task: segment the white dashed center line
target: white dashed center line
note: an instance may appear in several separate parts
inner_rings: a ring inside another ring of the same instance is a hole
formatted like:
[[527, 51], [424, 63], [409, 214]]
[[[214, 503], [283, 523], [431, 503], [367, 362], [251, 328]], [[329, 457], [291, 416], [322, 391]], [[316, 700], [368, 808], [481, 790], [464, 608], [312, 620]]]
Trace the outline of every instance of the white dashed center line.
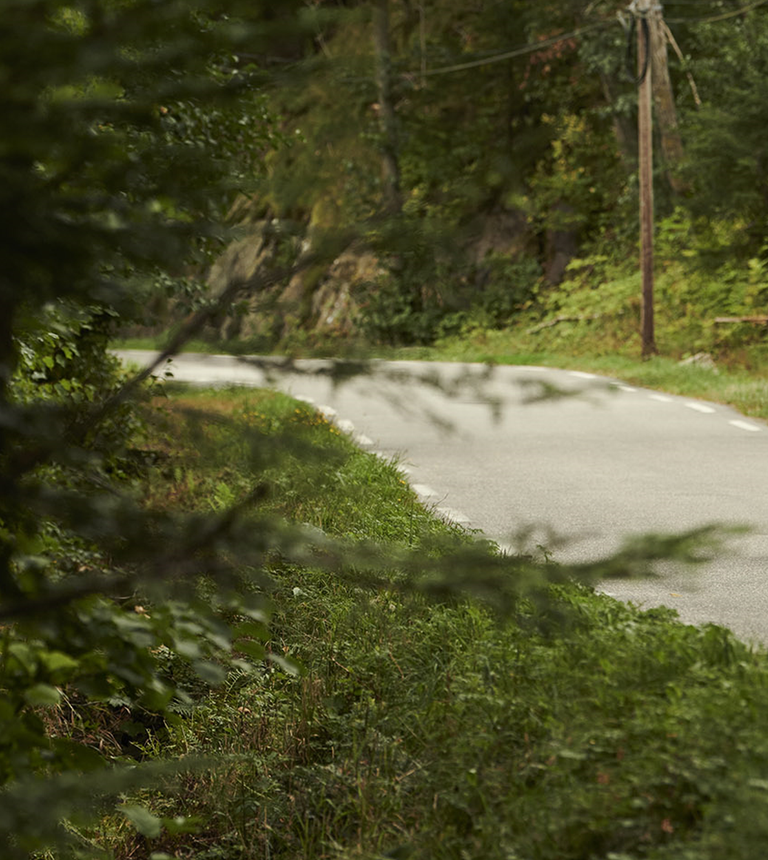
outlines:
[[432, 498], [437, 496], [436, 492], [426, 485], [420, 484], [413, 484], [412, 489], [420, 496], [424, 498]]
[[[369, 447], [374, 444], [373, 440], [362, 434], [355, 435], [355, 427], [352, 421], [338, 418], [337, 410], [327, 405], [319, 405], [315, 408], [328, 420], [334, 422], [338, 429], [352, 437], [355, 443], [361, 447]], [[470, 526], [470, 519], [458, 510], [440, 505], [433, 510], [450, 522], [465, 526]], [[425, 504], [434, 503], [438, 498], [438, 493], [429, 486], [422, 484], [411, 484], [412, 489]], [[716, 408], [700, 402], [689, 401], [682, 404], [687, 408], [703, 414], [712, 414], [717, 412]], [[729, 424], [739, 429], [750, 432], [760, 432], [763, 427], [744, 420], [730, 420]], [[662, 403], [672, 403], [675, 398], [659, 393], [647, 393], [647, 398]], [[580, 371], [567, 371], [571, 377], [588, 380], [599, 379], [597, 375]], [[619, 383], [612, 383], [616, 389], [629, 393], [636, 393], [638, 388]], [[537, 366], [525, 366], [520, 369], [532, 372], [546, 372], [548, 368]], [[314, 398], [299, 395], [295, 398], [310, 405], [315, 405]], [[398, 470], [406, 479], [411, 472], [408, 467], [398, 464]], [[392, 457], [376, 451], [376, 455], [390, 462]], [[511, 547], [500, 545], [501, 552], [513, 552]]]
[[759, 432], [761, 428], [758, 426], [745, 421], [737, 420], [730, 420], [729, 423], [733, 426], [746, 431]]
[[688, 402], [684, 404], [687, 408], [706, 414], [710, 414], [716, 412], [715, 408], [700, 403], [692, 402]]
[[459, 511], [448, 507], [441, 507], [443, 506], [437, 508], [438, 513], [451, 522], [461, 525], [469, 525], [470, 521], [468, 517]]

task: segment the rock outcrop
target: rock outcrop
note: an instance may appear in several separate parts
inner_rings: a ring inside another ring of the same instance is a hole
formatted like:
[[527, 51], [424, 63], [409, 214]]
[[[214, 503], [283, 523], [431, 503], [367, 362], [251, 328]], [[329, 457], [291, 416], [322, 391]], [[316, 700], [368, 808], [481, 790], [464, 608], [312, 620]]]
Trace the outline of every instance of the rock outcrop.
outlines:
[[[310, 333], [346, 337], [354, 334], [360, 309], [358, 302], [364, 287], [374, 282], [387, 272], [374, 253], [362, 243], [354, 243], [338, 255], [330, 265], [318, 264], [296, 274], [290, 281], [261, 294], [248, 297], [222, 313], [215, 322], [216, 335], [224, 339], [264, 337], [271, 341], [289, 338], [298, 330]], [[232, 243], [211, 266], [207, 280], [214, 294], [224, 289], [233, 279], [247, 281], [263, 267], [288, 262], [309, 249], [312, 243], [313, 225], [303, 226], [274, 219], [255, 220], [243, 227], [243, 236]], [[477, 289], [483, 290], [488, 257], [507, 257], [512, 260], [535, 256], [540, 244], [523, 211], [499, 208], [477, 219], [473, 235], [464, 248], [464, 259], [469, 270], [475, 269]], [[556, 283], [561, 278], [567, 262], [575, 251], [568, 242], [557, 236], [548, 236], [545, 244], [550, 257], [545, 262], [548, 279]]]

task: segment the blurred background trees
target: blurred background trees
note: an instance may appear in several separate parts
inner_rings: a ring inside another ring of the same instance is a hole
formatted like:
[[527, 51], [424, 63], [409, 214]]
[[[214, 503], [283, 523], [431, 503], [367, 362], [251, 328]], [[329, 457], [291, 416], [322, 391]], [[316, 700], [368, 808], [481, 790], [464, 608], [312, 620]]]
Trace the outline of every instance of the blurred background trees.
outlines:
[[[231, 332], [264, 346], [278, 342], [299, 326], [311, 341], [313, 331], [399, 343], [428, 342], [473, 320], [492, 327], [508, 325], [559, 285], [571, 260], [611, 249], [617, 261], [634, 255], [637, 231], [636, 133], [633, 35], [628, 10], [618, 2], [479, 3], [390, 0], [386, 2], [314, 2], [270, 13], [270, 25], [280, 24], [280, 38], [252, 49], [270, 83], [267, 99], [291, 145], [269, 155], [253, 194], [241, 199], [232, 214], [259, 242], [268, 223], [309, 243], [330, 228], [353, 225], [360, 238], [334, 268], [312, 271], [295, 280], [285, 292], [293, 312], [264, 319], [244, 308]], [[713, 236], [746, 259], [762, 249], [761, 108], [758, 96], [765, 12], [759, 3], [743, 11], [726, 3], [667, 5], [668, 24], [656, 31], [656, 213], [659, 223], [677, 209], [686, 213], [692, 250], [705, 258]]]

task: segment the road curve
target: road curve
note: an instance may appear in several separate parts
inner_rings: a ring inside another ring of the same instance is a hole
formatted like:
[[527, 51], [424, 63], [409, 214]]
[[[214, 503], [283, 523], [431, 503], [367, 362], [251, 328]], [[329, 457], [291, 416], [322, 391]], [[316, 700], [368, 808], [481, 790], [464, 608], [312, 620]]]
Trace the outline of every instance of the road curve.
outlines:
[[[399, 459], [417, 492], [440, 512], [505, 544], [527, 526], [535, 529], [533, 541], [541, 542], [548, 528], [570, 540], [553, 554], [569, 561], [600, 557], [616, 548], [625, 536], [650, 532], [674, 532], [713, 523], [750, 526], [750, 534], [731, 539], [726, 552], [693, 573], [670, 566], [658, 580], [611, 583], [606, 590], [617, 597], [647, 606], [671, 605], [687, 623], [714, 622], [728, 626], [742, 638], [768, 644], [768, 499], [762, 473], [768, 461], [768, 425], [723, 406], [655, 392], [589, 374], [545, 368], [410, 362], [374, 362], [370, 371], [337, 385], [331, 372], [341, 365], [324, 360], [301, 360], [281, 371], [278, 360], [182, 354], [169, 365], [175, 380], [208, 385], [236, 384], [274, 387], [315, 404], [370, 450]], [[123, 360], [145, 366], [154, 353], [125, 350], [118, 353]]]

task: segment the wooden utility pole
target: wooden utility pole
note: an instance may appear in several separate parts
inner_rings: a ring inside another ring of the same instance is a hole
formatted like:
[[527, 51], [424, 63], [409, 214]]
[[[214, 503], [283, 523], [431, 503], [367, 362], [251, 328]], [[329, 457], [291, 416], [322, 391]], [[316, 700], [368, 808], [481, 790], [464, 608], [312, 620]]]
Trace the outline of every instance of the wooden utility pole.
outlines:
[[638, 95], [638, 128], [640, 215], [640, 259], [642, 290], [641, 330], [642, 342], [642, 357], [647, 358], [657, 353], [654, 330], [653, 281], [653, 163], [652, 140], [652, 52], [651, 35], [654, 30], [649, 24], [647, 19], [652, 13], [650, 4], [656, 0], [636, 0], [632, 9], [637, 21], [639, 90]]

